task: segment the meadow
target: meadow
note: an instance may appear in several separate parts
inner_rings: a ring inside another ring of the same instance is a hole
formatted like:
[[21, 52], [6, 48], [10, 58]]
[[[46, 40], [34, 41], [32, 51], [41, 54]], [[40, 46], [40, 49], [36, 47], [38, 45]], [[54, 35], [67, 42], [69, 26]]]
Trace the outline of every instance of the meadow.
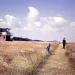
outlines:
[[31, 74], [33, 70], [35, 70], [40, 63], [41, 62], [45, 59], [45, 57], [49, 55], [46, 49], [46, 47], [47, 47], [49, 43], [51, 43], [51, 51], [54, 52], [54, 50], [58, 47], [58, 43], [57, 42], [36, 42], [32, 41], [28, 42], [24, 42], [20, 41], [21, 42], [17, 41], [12, 41], [8, 42], [5, 41], [1, 42], [0, 43], [0, 75], [27, 75]]
[[68, 43], [66, 47], [67, 51], [66, 52], [66, 56], [67, 54], [69, 58], [75, 65], [75, 43]]

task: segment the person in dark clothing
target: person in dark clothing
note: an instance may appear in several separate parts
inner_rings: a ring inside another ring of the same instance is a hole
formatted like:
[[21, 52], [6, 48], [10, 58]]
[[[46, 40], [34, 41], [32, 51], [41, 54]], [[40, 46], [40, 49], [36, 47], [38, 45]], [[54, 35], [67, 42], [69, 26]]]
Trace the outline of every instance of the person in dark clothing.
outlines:
[[63, 49], [65, 49], [66, 41], [64, 37], [63, 40]]
[[50, 49], [51, 46], [49, 42], [49, 45], [47, 46], [47, 50], [49, 54], [51, 54]]

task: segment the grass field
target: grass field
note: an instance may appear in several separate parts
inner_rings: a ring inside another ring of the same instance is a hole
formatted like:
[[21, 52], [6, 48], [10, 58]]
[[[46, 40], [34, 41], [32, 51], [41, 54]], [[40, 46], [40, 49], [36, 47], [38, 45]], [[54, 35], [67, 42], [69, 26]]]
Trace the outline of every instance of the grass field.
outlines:
[[[48, 53], [46, 49], [47, 46], [49, 42], [20, 42], [16, 41], [8, 42], [4, 41], [6, 42], [0, 42], [0, 75], [27, 75], [31, 73], [34, 69], [36, 69], [39, 64], [44, 58], [45, 57], [49, 54]], [[57, 42], [51, 42], [52, 51], [51, 49], [52, 52], [57, 48], [58, 44]]]
[[75, 62], [75, 43], [68, 43], [66, 47], [67, 48], [67, 52], [66, 53], [72, 61], [74, 64]]

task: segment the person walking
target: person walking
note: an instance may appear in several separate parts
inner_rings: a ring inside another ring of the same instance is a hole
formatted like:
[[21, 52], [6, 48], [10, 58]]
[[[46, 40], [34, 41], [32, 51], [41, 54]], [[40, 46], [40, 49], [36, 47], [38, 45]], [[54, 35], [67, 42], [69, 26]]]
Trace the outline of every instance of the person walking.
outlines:
[[66, 43], [66, 39], [64, 37], [62, 42], [63, 44], [63, 49], [65, 49]]
[[47, 47], [47, 52], [50, 54], [52, 54], [50, 50], [51, 46], [50, 42], [49, 45]]

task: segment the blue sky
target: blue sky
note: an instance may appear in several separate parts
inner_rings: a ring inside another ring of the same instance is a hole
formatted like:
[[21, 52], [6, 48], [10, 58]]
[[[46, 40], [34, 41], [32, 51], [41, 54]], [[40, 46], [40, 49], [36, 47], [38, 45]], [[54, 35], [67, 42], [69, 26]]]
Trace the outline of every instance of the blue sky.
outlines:
[[0, 0], [0, 26], [3, 27], [7, 27], [11, 28], [11, 32], [13, 33], [13, 36], [26, 37], [34, 39], [49, 40], [60, 40], [64, 37], [66, 37], [68, 41], [75, 41], [75, 35], [74, 37], [75, 27], [75, 0]]

